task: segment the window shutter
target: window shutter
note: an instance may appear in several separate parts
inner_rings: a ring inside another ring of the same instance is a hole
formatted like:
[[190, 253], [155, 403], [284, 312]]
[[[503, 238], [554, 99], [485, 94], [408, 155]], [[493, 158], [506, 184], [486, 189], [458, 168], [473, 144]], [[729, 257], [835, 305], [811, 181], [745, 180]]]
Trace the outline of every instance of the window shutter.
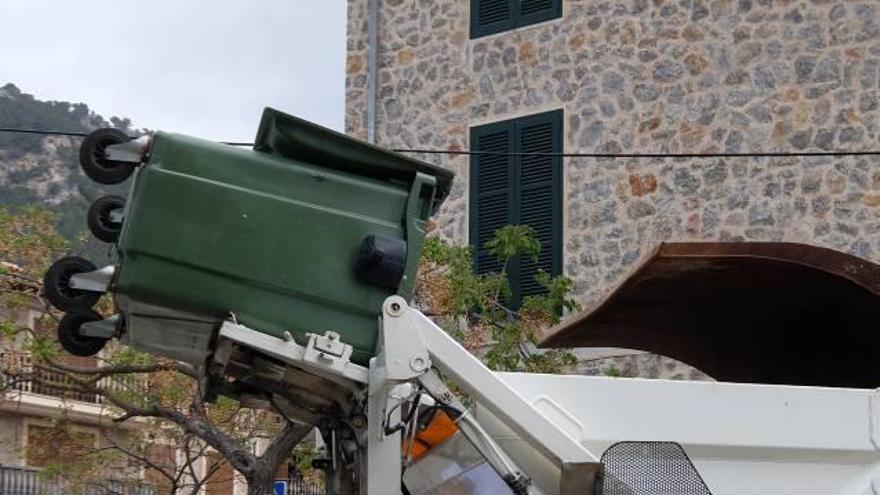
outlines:
[[[497, 229], [512, 222], [512, 206], [511, 202], [513, 181], [512, 170], [512, 157], [508, 155], [474, 155], [471, 160], [470, 181], [470, 236], [474, 251], [475, 269], [477, 273], [497, 272], [501, 270], [501, 265], [494, 255], [485, 251], [483, 247], [492, 237]], [[475, 150], [508, 154], [513, 152], [513, 125], [509, 123], [497, 123], [473, 129], [471, 137], [471, 149]]]
[[491, 34], [511, 29], [514, 27], [514, 7], [516, 0], [471, 0], [471, 8], [470, 12], [471, 24], [471, 37], [474, 38]]
[[[523, 257], [516, 267], [514, 275], [514, 298], [517, 303], [525, 296], [543, 293], [545, 289], [534, 279], [539, 269], [555, 276], [561, 274], [561, 157], [547, 156], [521, 156], [517, 162], [516, 171], [518, 193], [515, 199], [516, 216], [518, 224], [531, 226], [542, 247], [537, 260], [530, 257]], [[517, 151], [523, 153], [558, 153], [562, 152], [561, 110], [522, 119], [517, 124]]]
[[514, 22], [516, 26], [522, 26], [545, 21], [562, 16], [562, 0], [517, 0], [517, 7]]
[[474, 252], [474, 268], [477, 273], [499, 272], [502, 267], [496, 257], [482, 248], [491, 239], [497, 229], [505, 225], [530, 225], [541, 244], [541, 251], [537, 260], [527, 257], [511, 261], [507, 268], [512, 293], [506, 304], [512, 309], [518, 309], [524, 296], [543, 293], [544, 288], [534, 280], [539, 268], [555, 276], [562, 273], [562, 219], [562, 158], [557, 156], [514, 156], [510, 153], [562, 153], [562, 110], [528, 117], [476, 127], [471, 130], [471, 149], [476, 151], [502, 153], [508, 155], [476, 154], [471, 156], [469, 227], [470, 237]]

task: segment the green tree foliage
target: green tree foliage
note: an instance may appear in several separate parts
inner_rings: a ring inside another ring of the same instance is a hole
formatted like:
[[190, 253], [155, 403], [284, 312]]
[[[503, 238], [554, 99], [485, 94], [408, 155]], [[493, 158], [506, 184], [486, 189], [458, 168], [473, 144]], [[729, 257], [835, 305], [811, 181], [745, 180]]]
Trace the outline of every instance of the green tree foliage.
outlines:
[[[83, 104], [73, 106], [66, 102], [46, 102], [35, 99], [31, 94], [22, 93], [14, 84], [7, 84], [0, 89], [0, 127], [48, 130], [67, 130], [75, 132], [83, 132], [87, 130], [87, 118], [90, 114], [88, 107]], [[0, 133], [0, 149], [5, 150], [10, 159], [16, 159], [27, 153], [41, 150], [43, 137], [24, 134]]]
[[416, 302], [430, 316], [435, 318], [468, 349], [482, 356], [483, 361], [493, 370], [551, 373], [561, 372], [576, 364], [576, 359], [570, 352], [562, 350], [538, 351], [535, 345], [542, 331], [558, 322], [563, 311], [577, 311], [581, 307], [569, 296], [574, 283], [565, 276], [554, 277], [540, 270], [535, 280], [547, 290], [543, 295], [527, 296], [517, 310], [507, 307], [505, 302], [510, 294], [507, 272], [510, 261], [520, 256], [536, 258], [542, 247], [529, 226], [506, 226], [499, 229], [484, 246], [501, 261], [502, 270], [496, 273], [478, 274], [473, 273], [473, 254], [470, 246], [453, 245], [435, 236], [429, 236], [426, 242], [417, 287]]
[[[45, 271], [54, 259], [69, 249], [71, 243], [57, 233], [54, 226], [57, 216], [41, 208], [32, 206], [12, 209], [0, 206], [0, 300], [3, 311], [7, 314], [33, 304], [41, 289], [40, 282]], [[4, 321], [5, 333], [18, 331], [13, 322]]]
[[[0, 127], [76, 132], [88, 132], [99, 127], [113, 127], [124, 130], [130, 130], [131, 122], [128, 118], [111, 117], [109, 122], [89, 109], [85, 103], [71, 103], [63, 101], [42, 101], [29, 94], [23, 92], [13, 84], [9, 83], [0, 88]], [[0, 148], [9, 153], [11, 158], [19, 157], [27, 153], [41, 151], [44, 137], [26, 134], [0, 133]]]

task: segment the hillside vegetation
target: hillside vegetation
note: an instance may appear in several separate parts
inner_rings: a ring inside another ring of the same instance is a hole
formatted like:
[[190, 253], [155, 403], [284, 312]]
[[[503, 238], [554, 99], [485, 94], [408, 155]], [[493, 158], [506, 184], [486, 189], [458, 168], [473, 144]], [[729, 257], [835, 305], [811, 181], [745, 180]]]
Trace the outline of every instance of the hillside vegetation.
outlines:
[[[47, 207], [58, 215], [58, 231], [71, 240], [86, 230], [85, 214], [90, 203], [99, 196], [110, 193], [124, 193], [127, 184], [109, 187], [94, 183], [81, 172], [78, 163], [78, 151], [81, 138], [60, 136], [41, 136], [0, 132], [0, 204], [13, 206], [26, 205], [39, 205]], [[86, 132], [102, 127], [115, 127], [131, 133], [129, 119], [112, 117], [108, 120], [90, 110], [86, 104], [60, 101], [42, 101], [22, 91], [12, 84], [0, 87], [0, 128], [16, 128]]]

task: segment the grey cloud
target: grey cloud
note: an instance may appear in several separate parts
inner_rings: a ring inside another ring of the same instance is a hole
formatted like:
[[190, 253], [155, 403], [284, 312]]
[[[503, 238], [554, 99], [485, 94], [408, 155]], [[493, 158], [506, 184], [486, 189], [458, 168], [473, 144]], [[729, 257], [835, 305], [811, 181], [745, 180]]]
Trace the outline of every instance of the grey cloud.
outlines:
[[0, 5], [0, 84], [11, 82], [40, 99], [84, 102], [107, 118], [114, 115], [130, 117], [136, 126], [176, 131], [216, 139], [243, 141], [252, 140], [263, 106], [272, 106], [337, 129], [342, 129], [344, 109], [345, 7], [344, 0], [154, 0], [150, 2], [108, 2], [101, 0], [4, 0]]

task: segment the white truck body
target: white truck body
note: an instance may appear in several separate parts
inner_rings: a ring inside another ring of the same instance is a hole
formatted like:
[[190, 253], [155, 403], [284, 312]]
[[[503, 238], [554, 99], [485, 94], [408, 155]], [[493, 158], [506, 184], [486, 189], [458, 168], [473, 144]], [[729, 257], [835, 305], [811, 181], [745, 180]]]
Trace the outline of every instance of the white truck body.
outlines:
[[[656, 380], [602, 377], [499, 373], [500, 377], [537, 410], [598, 458], [610, 446], [621, 441], [673, 441], [682, 446], [714, 495], [880, 495], [880, 390], [872, 390]], [[516, 451], [527, 451], [529, 447], [491, 417], [487, 410], [478, 409], [477, 417], [501, 445]]]
[[[395, 295], [385, 302], [380, 351], [368, 369], [349, 363], [343, 353], [337, 356], [325, 348], [326, 337], [312, 336], [307, 347], [263, 335], [234, 323], [223, 323], [220, 339], [257, 350], [295, 368], [323, 376], [341, 386], [366, 387], [367, 415], [359, 448], [360, 488], [345, 486], [345, 471], [334, 469], [328, 481], [328, 494], [400, 494], [402, 478], [413, 495], [498, 493], [522, 493], [532, 495], [602, 495], [603, 483], [613, 478], [617, 493], [632, 495], [688, 495], [668, 480], [696, 476], [684, 456], [667, 465], [668, 459], [646, 448], [647, 456], [632, 456], [632, 472], [626, 462], [616, 464], [622, 471], [611, 472], [602, 455], [621, 442], [670, 442], [680, 445], [705, 483], [692, 493], [720, 495], [880, 495], [880, 390], [684, 381], [492, 372], [434, 323]], [[401, 432], [414, 432], [417, 419], [403, 419], [402, 406], [413, 407], [426, 394], [456, 410], [458, 433], [407, 468]], [[457, 385], [473, 403], [466, 411], [439, 377]], [[329, 447], [332, 463], [341, 462], [341, 445]], [[405, 421], [402, 429], [387, 428]], [[629, 489], [642, 481], [643, 489]]]

